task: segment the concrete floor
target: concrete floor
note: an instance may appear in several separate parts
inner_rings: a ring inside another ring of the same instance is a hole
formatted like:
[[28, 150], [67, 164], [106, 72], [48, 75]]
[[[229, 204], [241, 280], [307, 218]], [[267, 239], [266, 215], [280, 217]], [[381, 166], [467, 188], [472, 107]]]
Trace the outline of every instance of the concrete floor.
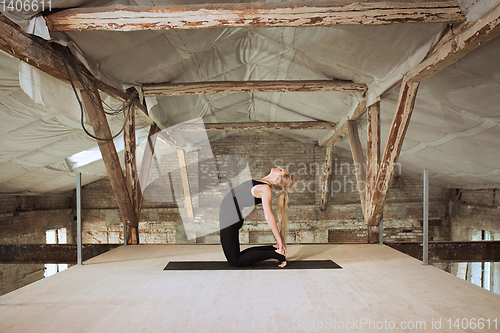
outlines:
[[[224, 260], [221, 247], [217, 245], [141, 245], [121, 247], [87, 261], [84, 266], [77, 266], [0, 297], [0, 332], [319, 332], [323, 331], [348, 332], [396, 332], [400, 331], [437, 332], [452, 332], [471, 331], [454, 326], [483, 322], [484, 328], [473, 332], [499, 331], [500, 311], [500, 296], [464, 281], [432, 266], [422, 266], [419, 261], [383, 245], [292, 245], [288, 247], [289, 259], [332, 259], [344, 269], [318, 270], [171, 271], [162, 271], [169, 260]], [[402, 327], [414, 328], [405, 331]]]

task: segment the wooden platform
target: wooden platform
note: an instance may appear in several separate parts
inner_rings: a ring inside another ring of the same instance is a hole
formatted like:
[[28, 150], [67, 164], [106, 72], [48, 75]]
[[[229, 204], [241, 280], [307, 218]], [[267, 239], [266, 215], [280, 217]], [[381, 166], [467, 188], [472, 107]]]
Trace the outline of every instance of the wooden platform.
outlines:
[[[84, 266], [77, 266], [0, 297], [0, 332], [318, 332], [322, 331], [401, 332], [400, 325], [414, 326], [413, 332], [453, 332], [470, 331], [453, 326], [458, 318], [461, 326], [482, 318], [484, 327], [480, 332], [496, 331], [494, 324], [500, 325], [500, 296], [464, 281], [432, 266], [422, 266], [421, 262], [386, 246], [376, 245], [289, 245], [289, 259], [332, 259], [344, 268], [335, 270], [198, 271], [163, 271], [168, 260], [224, 260], [220, 245], [146, 245], [121, 247], [87, 261]], [[441, 330], [435, 326], [441, 321]]]

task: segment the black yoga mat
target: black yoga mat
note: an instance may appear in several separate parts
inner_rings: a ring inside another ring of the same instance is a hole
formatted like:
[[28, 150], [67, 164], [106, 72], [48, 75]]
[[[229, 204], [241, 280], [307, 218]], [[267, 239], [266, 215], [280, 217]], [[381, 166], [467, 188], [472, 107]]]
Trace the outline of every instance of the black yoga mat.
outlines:
[[278, 267], [277, 262], [271, 261], [264, 261], [249, 266], [241, 267], [231, 267], [227, 261], [170, 261], [164, 269], [165, 270], [263, 270], [276, 269], [280, 270], [287, 269], [339, 269], [343, 268], [331, 260], [300, 260], [298, 261], [287, 261], [287, 266], [283, 268]]

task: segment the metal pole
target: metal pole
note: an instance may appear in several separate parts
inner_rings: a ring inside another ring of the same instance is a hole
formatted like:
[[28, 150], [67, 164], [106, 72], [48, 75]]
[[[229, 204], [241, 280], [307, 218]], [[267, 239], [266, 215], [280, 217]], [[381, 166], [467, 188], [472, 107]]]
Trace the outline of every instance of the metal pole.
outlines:
[[124, 237], [124, 245], [127, 245], [128, 242], [127, 235], [128, 237], [127, 232], [127, 225], [128, 221], [124, 221], [123, 226], [123, 230], [124, 234], [123, 239]]
[[76, 189], [77, 203], [77, 265], [82, 265], [82, 233], [81, 212], [81, 173], [79, 172], [78, 171], [76, 175], [77, 179]]
[[380, 221], [379, 226], [379, 244], [382, 245], [383, 245], [383, 217]]
[[428, 170], [424, 168], [424, 173], [423, 196], [423, 265], [428, 265], [428, 233], [429, 235], [428, 228], [428, 203], [429, 199], [428, 195], [429, 191], [429, 181]]

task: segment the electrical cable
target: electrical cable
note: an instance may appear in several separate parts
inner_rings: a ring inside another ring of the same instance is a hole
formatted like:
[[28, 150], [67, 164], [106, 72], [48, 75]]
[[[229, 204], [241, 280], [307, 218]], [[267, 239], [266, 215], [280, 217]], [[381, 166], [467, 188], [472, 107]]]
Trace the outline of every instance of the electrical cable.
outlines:
[[81, 113], [81, 125], [86, 134], [92, 138], [96, 140], [103, 141], [112, 141], [117, 137], [123, 132], [132, 109], [132, 100], [135, 96], [136, 92], [133, 93], [128, 100], [123, 103], [117, 110], [113, 110], [113, 112], [109, 113], [104, 110], [103, 106], [98, 103], [92, 93], [89, 91], [90, 89], [83, 81], [80, 76], [79, 71], [71, 56], [67, 47], [65, 47], [67, 53], [71, 63], [73, 69], [80, 83], [83, 87], [85, 92], [94, 105], [104, 113], [110, 115], [117, 115], [123, 113], [126, 108], [128, 108], [127, 115], [125, 119], [122, 127], [120, 131], [116, 134], [110, 138], [100, 138], [95, 136], [88, 131], [85, 126], [84, 121], [84, 107], [81, 101], [75, 86], [65, 59], [57, 47], [56, 49], [63, 62], [69, 79], [73, 90], [80, 107]]

